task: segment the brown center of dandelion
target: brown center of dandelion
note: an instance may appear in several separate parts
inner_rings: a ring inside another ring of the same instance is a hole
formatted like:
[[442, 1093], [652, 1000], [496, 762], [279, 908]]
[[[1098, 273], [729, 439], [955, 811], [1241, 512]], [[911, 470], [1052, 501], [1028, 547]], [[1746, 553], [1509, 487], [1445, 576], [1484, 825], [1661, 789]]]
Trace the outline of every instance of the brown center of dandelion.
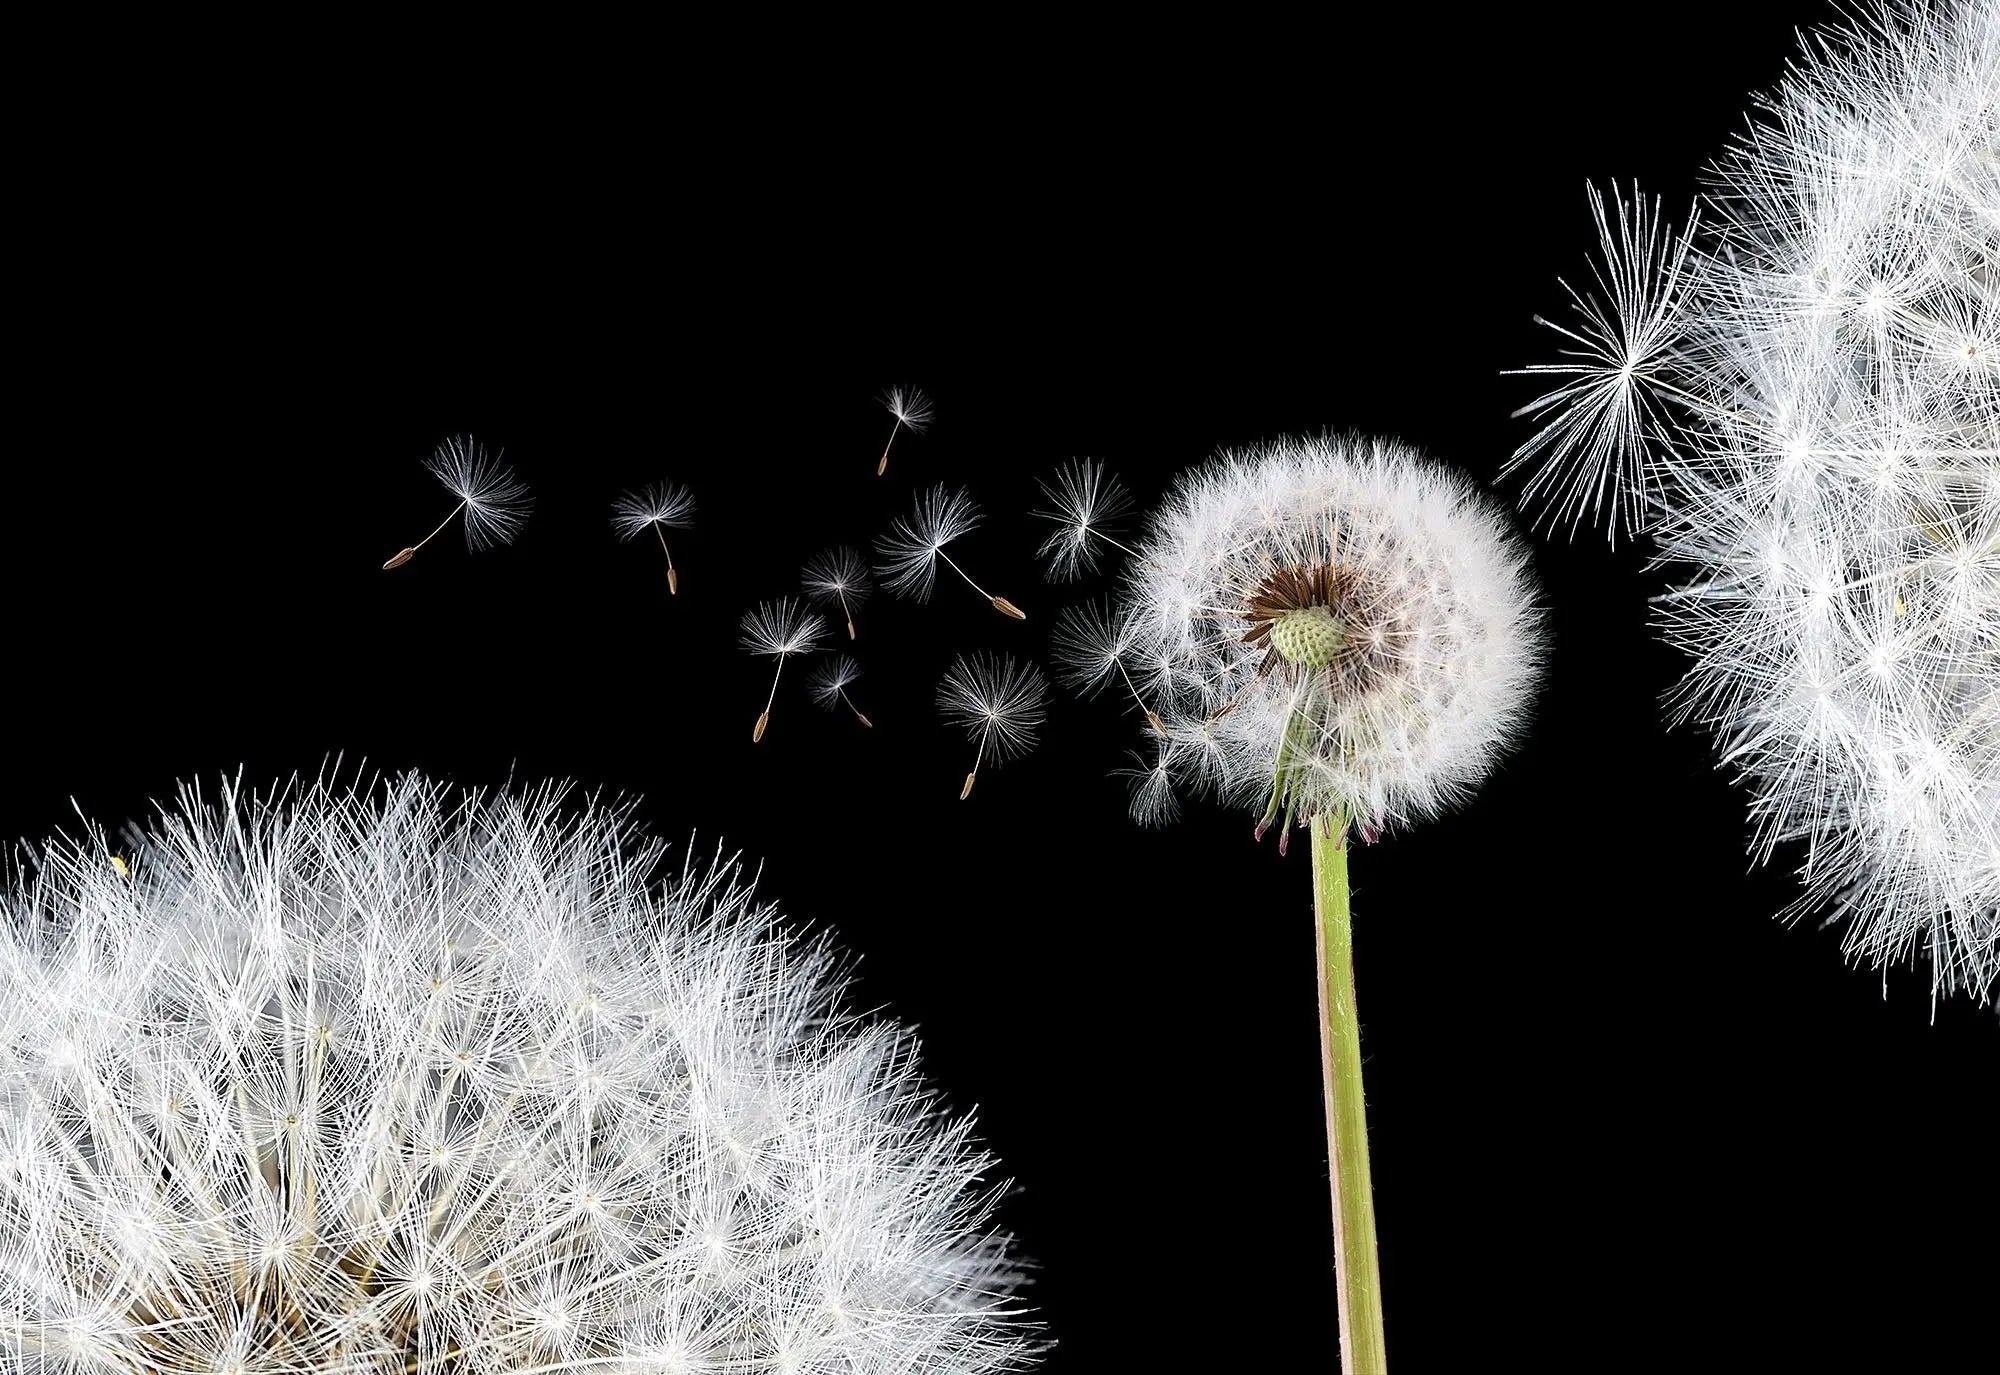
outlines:
[[1243, 614], [1251, 628], [1241, 637], [1244, 644], [1264, 646], [1266, 654], [1257, 676], [1266, 676], [1282, 664], [1296, 669], [1319, 670], [1332, 668], [1355, 646], [1357, 601], [1354, 576], [1333, 564], [1302, 565], [1273, 569], [1249, 595]]

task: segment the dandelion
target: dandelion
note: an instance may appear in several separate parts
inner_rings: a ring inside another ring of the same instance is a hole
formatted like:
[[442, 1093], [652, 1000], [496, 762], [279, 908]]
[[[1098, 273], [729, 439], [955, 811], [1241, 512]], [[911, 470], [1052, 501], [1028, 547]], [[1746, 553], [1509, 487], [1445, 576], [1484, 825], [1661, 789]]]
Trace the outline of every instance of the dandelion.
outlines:
[[1125, 663], [1134, 650], [1137, 630], [1106, 602], [1095, 601], [1062, 610], [1051, 633], [1051, 658], [1057, 678], [1086, 697], [1094, 696], [1115, 678], [1119, 681], [1157, 734], [1166, 735], [1166, 726], [1157, 713], [1146, 705]]
[[391, 557], [383, 566], [385, 571], [408, 563], [425, 544], [462, 516], [467, 549], [474, 552], [511, 543], [533, 506], [529, 492], [510, 468], [468, 435], [446, 439], [424, 464], [459, 502], [431, 533]]
[[1120, 608], [1063, 651], [1065, 663], [1087, 675], [1108, 659], [1137, 665], [1135, 696], [1153, 705], [1165, 724], [1150, 762], [1141, 759], [1132, 805], [1139, 820], [1154, 823], [1173, 814], [1175, 779], [1253, 810], [1258, 836], [1276, 823], [1281, 853], [1295, 824], [1308, 829], [1314, 872], [1321, 1031], [1343, 1354], [1349, 1372], [1383, 1369], [1381, 1306], [1351, 956], [1347, 839], [1425, 819], [1472, 792], [1517, 727], [1535, 680], [1541, 641], [1521, 547], [1476, 488], [1398, 443], [1357, 439], [1293, 439], [1221, 458], [1176, 486], [1127, 570]]
[[878, 476], [885, 474], [891, 446], [898, 432], [904, 428], [913, 433], [920, 433], [927, 428], [933, 417], [933, 407], [927, 396], [918, 388], [906, 386], [891, 387], [881, 398], [882, 403], [895, 419], [878, 464]]
[[640, 538], [649, 528], [656, 536], [664, 554], [670, 595], [678, 595], [678, 575], [665, 534], [667, 528], [683, 529], [691, 526], [696, 504], [692, 492], [682, 484], [662, 480], [640, 490], [623, 493], [612, 504], [612, 523], [619, 540]]
[[1097, 460], [1085, 458], [1060, 466], [1052, 479], [1039, 481], [1049, 508], [1030, 513], [1055, 525], [1037, 552], [1048, 564], [1047, 576], [1050, 581], [1065, 582], [1097, 569], [1105, 547], [1130, 555], [1133, 551], [1122, 540], [1124, 520], [1134, 507], [1126, 487]]
[[913, 515], [896, 517], [889, 528], [875, 543], [882, 560], [876, 571], [892, 592], [921, 602], [927, 600], [934, 586], [937, 564], [942, 561], [995, 609], [1012, 618], [1025, 621], [1025, 614], [1008, 599], [988, 593], [945, 552], [946, 546], [978, 527], [983, 515], [966, 491], [939, 485], [917, 494]]
[[873, 721], [855, 706], [845, 690], [861, 676], [860, 666], [853, 656], [844, 653], [835, 655], [812, 670], [808, 676], [808, 691], [815, 701], [830, 710], [845, 707], [863, 726], [872, 728]]
[[939, 684], [938, 703], [945, 721], [961, 728], [977, 745], [974, 763], [965, 778], [959, 798], [968, 799], [980, 768], [989, 757], [996, 765], [1032, 751], [1046, 717], [1047, 683], [1039, 668], [1011, 657], [982, 651], [955, 657]]
[[801, 580], [805, 596], [816, 605], [836, 605], [840, 608], [850, 640], [857, 638], [853, 611], [864, 603], [872, 590], [866, 562], [860, 552], [848, 546], [840, 546], [825, 551], [808, 561], [802, 569]]
[[753, 743], [761, 741], [766, 730], [785, 661], [791, 656], [811, 653], [820, 649], [827, 630], [825, 623], [796, 599], [786, 597], [763, 602], [741, 618], [739, 643], [746, 652], [777, 660], [766, 706], [753, 727]]
[[125, 880], [103, 866], [101, 837], [47, 844], [0, 898], [0, 1352], [13, 1370], [495, 1375], [508, 1371], [1007, 1371], [1021, 1368], [1034, 1336], [1011, 1296], [1021, 1277], [980, 1182], [993, 1165], [918, 1076], [911, 1033], [848, 1013], [840, 961], [824, 944], [796, 941], [727, 859], [669, 867], [623, 806], [572, 805], [558, 788], [466, 797], [408, 777], [359, 791], [323, 782], [257, 798], [230, 787], [217, 807], [190, 790], [147, 829]]
[[1620, 209], [1600, 274], [1622, 285], [1569, 336], [1635, 342], [1621, 376], [1608, 345], [1576, 367], [1575, 380], [1529, 407], [1547, 423], [1521, 452], [1543, 458], [1528, 491], [1556, 513], [1599, 515], [1608, 471], [1648, 495], [1612, 522], [1640, 525], [1675, 578], [1658, 604], [1661, 633], [1694, 661], [1671, 703], [1674, 722], [1699, 721], [1715, 733], [1722, 763], [1750, 786], [1757, 859], [1794, 845], [1804, 891], [1786, 913], [1844, 917], [1847, 954], [1882, 968], [1920, 958], [1930, 965], [1933, 996], [1964, 989], [1983, 999], [2000, 973], [2000, 284], [2000, 160], [2000, 7], [1900, 4], [1815, 40], [1715, 172], [1716, 192], [1669, 252], [1654, 211]]

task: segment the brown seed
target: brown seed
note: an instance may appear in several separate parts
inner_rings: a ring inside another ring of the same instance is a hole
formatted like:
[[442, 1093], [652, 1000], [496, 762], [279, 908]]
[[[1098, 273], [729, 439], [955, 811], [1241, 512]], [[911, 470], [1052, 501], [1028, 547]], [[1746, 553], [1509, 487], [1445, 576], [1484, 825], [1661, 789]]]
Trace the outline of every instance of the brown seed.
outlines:
[[873, 728], [873, 724], [872, 720], [864, 714], [857, 711], [856, 716], [865, 727]]
[[767, 709], [758, 717], [753, 730], [753, 743], [760, 742], [765, 732], [770, 713]]
[[960, 796], [960, 800], [966, 800], [970, 796], [976, 777], [976, 771], [967, 773]]
[[879, 476], [885, 474], [888, 457], [886, 449], [878, 463], [877, 474]]
[[856, 639], [856, 629], [853, 622], [850, 618], [845, 625], [851, 641]]
[[1160, 717], [1154, 712], [1149, 709], [1146, 714], [1153, 729], [1162, 737], [1166, 737], [1169, 733]]
[[670, 595], [677, 595], [678, 591], [678, 583], [677, 570], [670, 566], [667, 571], [667, 578], [669, 585]]
[[994, 596], [991, 600], [991, 604], [1002, 613], [1015, 619], [1026, 621], [1025, 613], [1004, 597]]
[[413, 548], [406, 547], [383, 564], [384, 571], [399, 567], [411, 560], [417, 551]]

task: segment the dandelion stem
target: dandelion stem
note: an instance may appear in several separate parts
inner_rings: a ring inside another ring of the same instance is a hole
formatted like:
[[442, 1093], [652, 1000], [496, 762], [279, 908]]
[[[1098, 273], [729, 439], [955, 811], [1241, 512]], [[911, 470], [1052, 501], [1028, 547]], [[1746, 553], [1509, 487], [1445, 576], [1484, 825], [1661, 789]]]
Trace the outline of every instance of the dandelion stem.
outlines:
[[1380, 1375], [1387, 1370], [1375, 1222], [1370, 1177], [1358, 1023], [1354, 992], [1349, 876], [1344, 817], [1315, 817], [1310, 827], [1314, 881], [1323, 1080], [1329, 1148], [1342, 1362], [1346, 1375]]
[[677, 595], [677, 574], [663, 529], [656, 523], [654, 528], [666, 558], [670, 595]]
[[939, 546], [937, 553], [941, 559], [983, 598], [1004, 614], [1019, 620], [1026, 620], [1025, 615], [1006, 598], [989, 593], [978, 584]]
[[426, 544], [449, 526], [464, 508], [467, 503], [462, 500], [433, 531], [414, 544], [406, 547], [384, 563], [384, 571], [401, 566], [409, 561]]
[[897, 416], [892, 426], [891, 432], [878, 463], [877, 475], [881, 477], [885, 472], [891, 446], [902, 424], [901, 416]]

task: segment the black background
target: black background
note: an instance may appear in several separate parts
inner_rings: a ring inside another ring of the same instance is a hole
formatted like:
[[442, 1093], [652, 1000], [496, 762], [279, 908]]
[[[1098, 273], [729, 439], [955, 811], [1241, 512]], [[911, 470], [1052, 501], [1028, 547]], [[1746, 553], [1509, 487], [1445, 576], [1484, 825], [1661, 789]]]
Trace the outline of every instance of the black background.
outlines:
[[[23, 143], [15, 488], [0, 514], [12, 730], [0, 834], [39, 836], [83, 811], [116, 824], [190, 776], [273, 780], [332, 755], [479, 784], [553, 775], [639, 796], [654, 829], [742, 847], [784, 908], [860, 956], [858, 1000], [921, 1026], [930, 1070], [1019, 1181], [1003, 1217], [1041, 1269], [1033, 1295], [1059, 1344], [1050, 1371], [1324, 1369], [1335, 1355], [1306, 856], [1252, 843], [1249, 818], [1202, 807], [1165, 832], [1136, 830], [1112, 770], [1139, 736], [1113, 703], [1058, 698], [1039, 750], [955, 800], [969, 750], [935, 720], [934, 683], [953, 652], [984, 646], [1042, 658], [1055, 611], [1086, 592], [1039, 581], [1034, 480], [1073, 454], [1103, 457], [1147, 503], [1215, 448], [1322, 428], [1400, 435], [1487, 481], [1527, 429], [1508, 415], [1534, 388], [1501, 370], [1551, 354], [1531, 315], [1554, 311], [1591, 245], [1584, 184], [1636, 177], [1676, 208], [1821, 9], [1696, 4], [1567, 24], [1530, 8], [1469, 20], [1420, 6], [1325, 31], [955, 18], [956, 34], [770, 21], [724, 35], [340, 34], [197, 79], [128, 52], [120, 77], [89, 71]], [[1390, 1346], [1402, 1370], [1679, 1367], [1945, 1368], [1991, 1314], [1997, 1018], [1964, 998], [1932, 1007], [1926, 973], [1845, 968], [1837, 932], [1771, 920], [1795, 889], [1784, 864], [1748, 869], [1744, 803], [1697, 732], [1665, 733], [1657, 703], [1680, 667], [1648, 634], [1641, 553], [1537, 540], [1555, 648], [1532, 729], [1473, 806], [1356, 853], [1359, 982]], [[860, 617], [867, 733], [784, 686], [765, 742], [749, 741], [767, 678], [735, 645], [737, 617], [832, 542], [865, 543], [933, 480], [967, 484], [989, 513], [962, 560], [1030, 616], [1006, 622], [947, 576], [926, 607], [877, 596]], [[447, 433], [503, 446], [539, 503], [516, 546], [472, 558], [449, 536], [393, 574], [378, 565], [450, 508], [418, 461]], [[613, 543], [607, 506], [618, 490], [671, 474], [696, 489], [700, 524], [676, 540], [682, 595], [668, 598], [654, 547]], [[925, 386], [939, 418], [876, 478], [884, 385]]]

